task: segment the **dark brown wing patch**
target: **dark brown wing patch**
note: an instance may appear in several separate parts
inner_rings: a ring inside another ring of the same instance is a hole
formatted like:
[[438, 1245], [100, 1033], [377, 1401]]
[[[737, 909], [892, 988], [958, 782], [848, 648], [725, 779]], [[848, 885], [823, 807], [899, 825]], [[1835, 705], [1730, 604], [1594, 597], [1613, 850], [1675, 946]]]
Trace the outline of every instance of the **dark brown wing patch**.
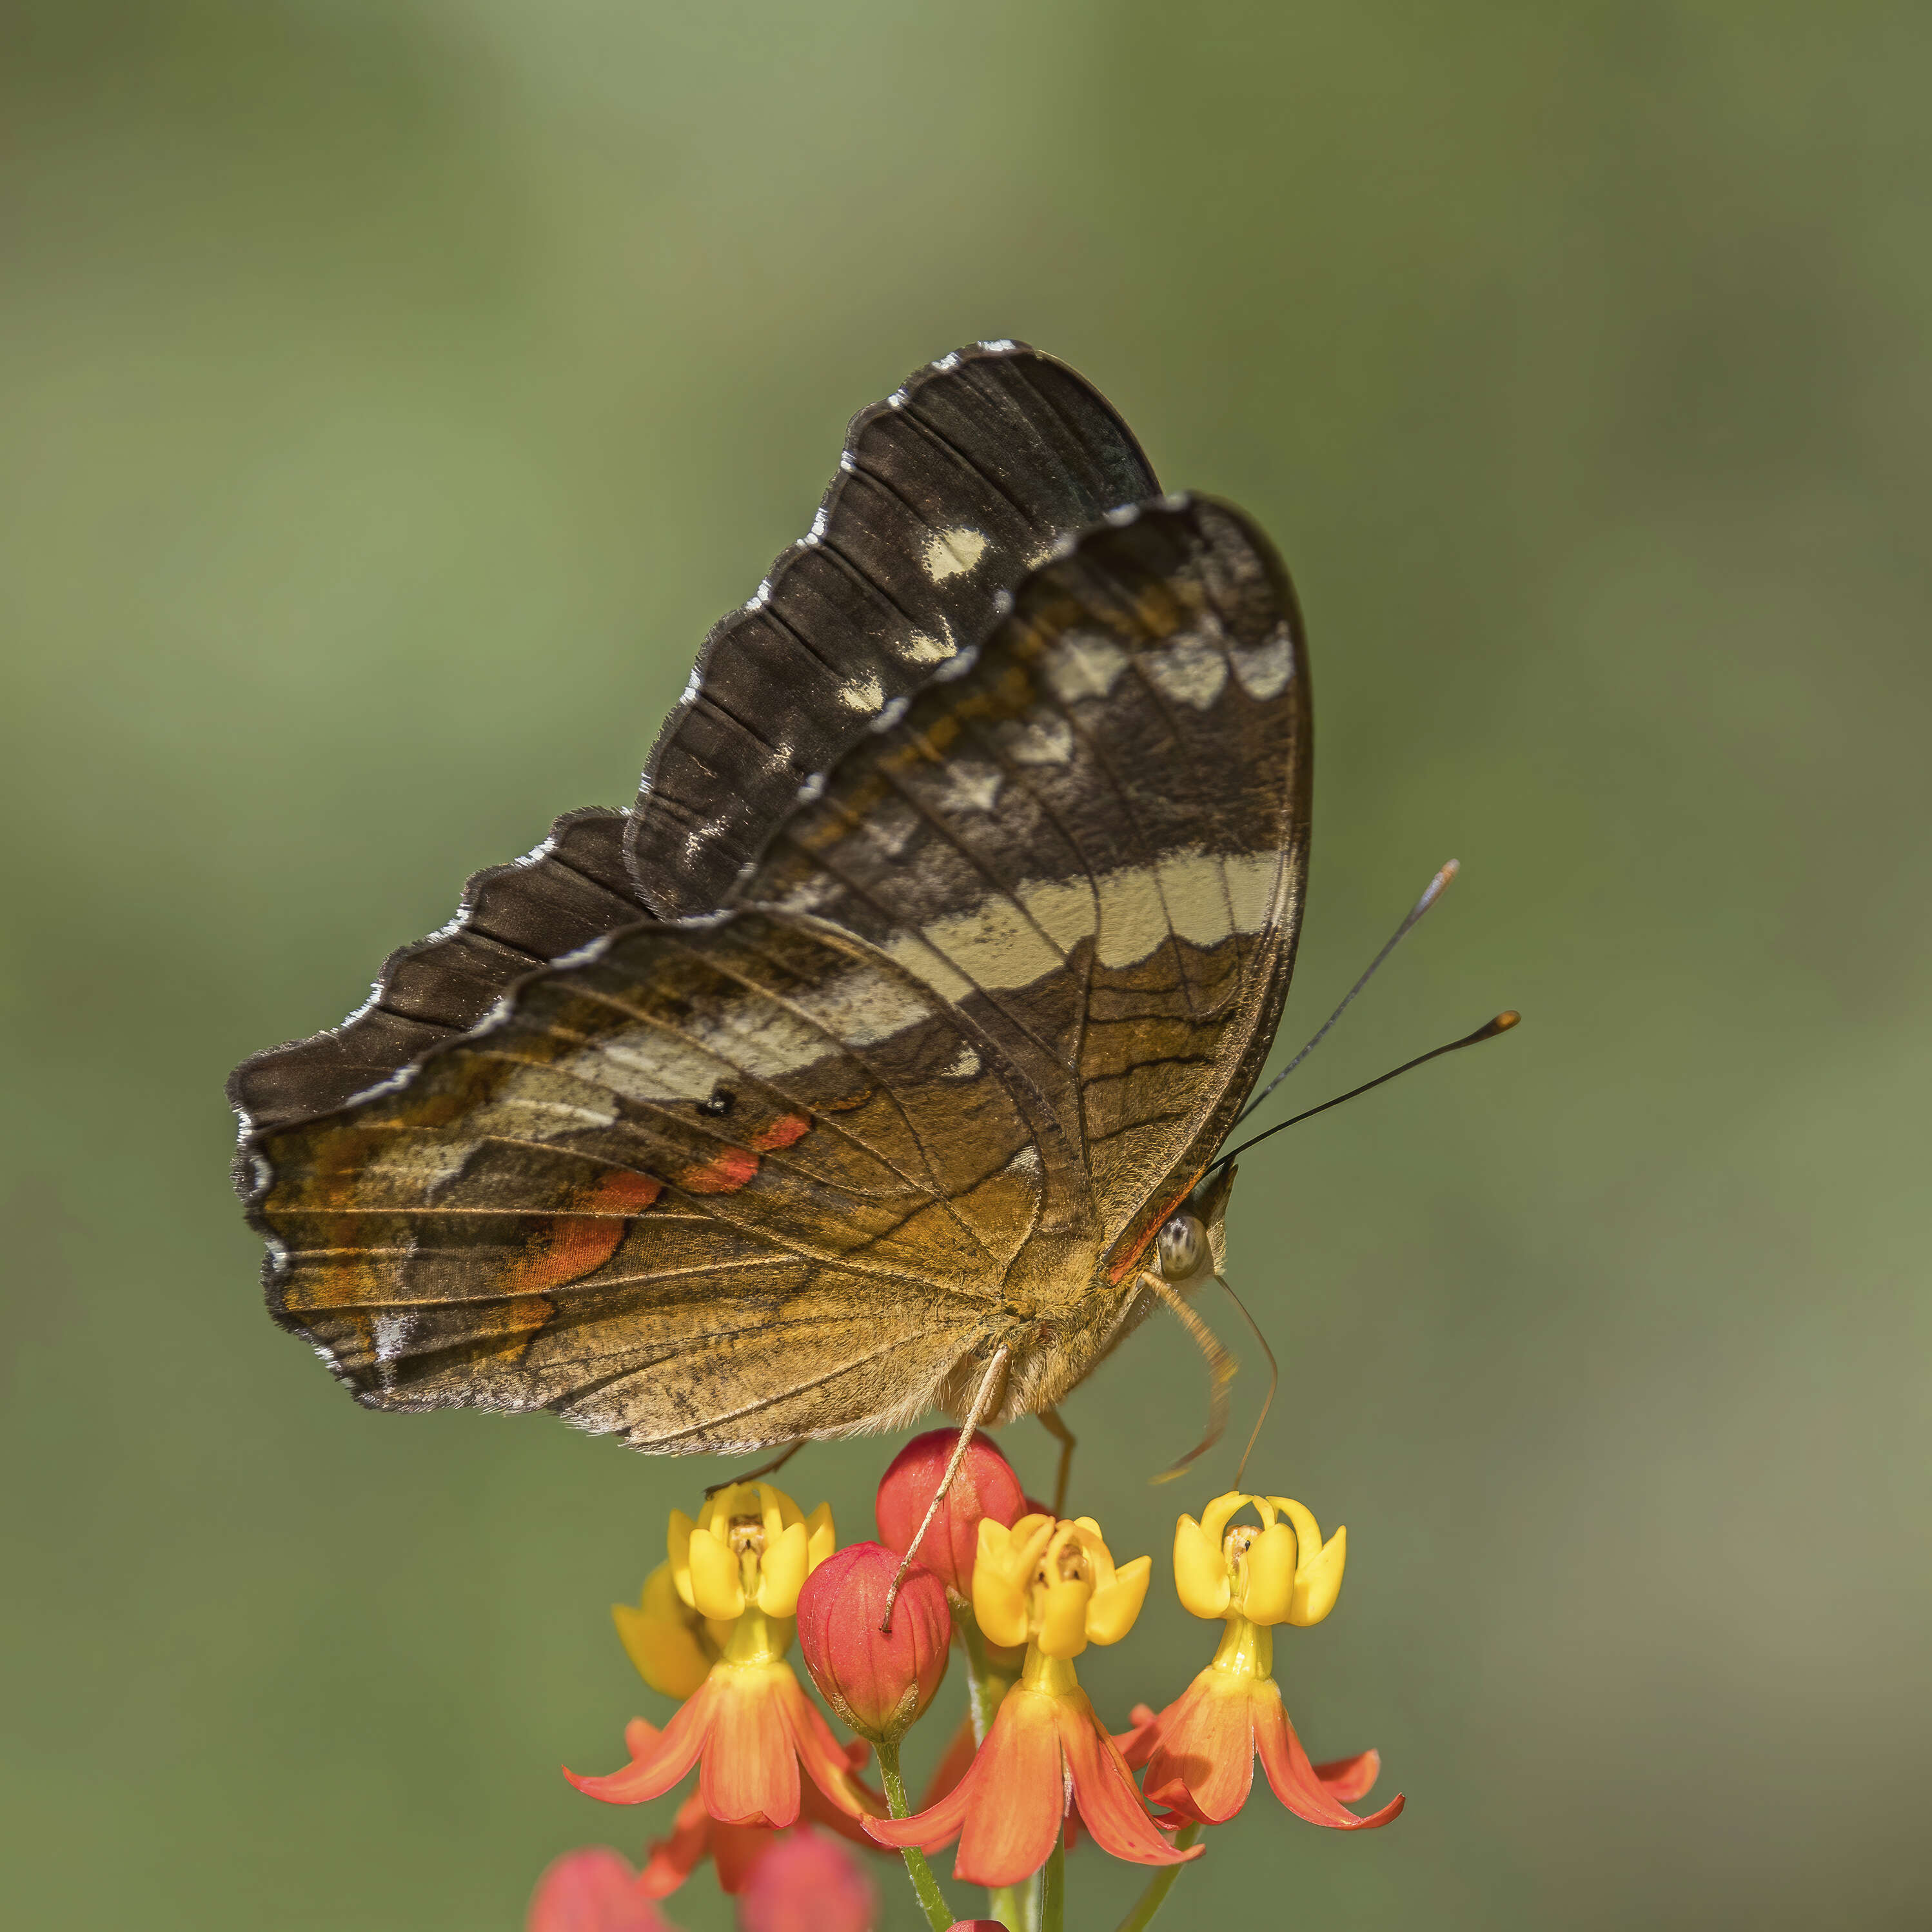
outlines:
[[320, 1116], [390, 1076], [428, 1050], [476, 1026], [508, 988], [530, 971], [605, 934], [649, 916], [632, 896], [622, 850], [625, 814], [590, 807], [557, 819], [547, 841], [522, 860], [477, 872], [466, 881], [457, 914], [440, 932], [397, 950], [385, 962], [367, 1004], [338, 1026], [252, 1056], [231, 1074], [227, 1093], [247, 1131]]
[[686, 695], [653, 748], [627, 838], [632, 874], [642, 900], [664, 917], [700, 914], [721, 904], [736, 873], [764, 847], [806, 776], [829, 769], [886, 705], [922, 683], [936, 667], [982, 638], [998, 618], [999, 602], [1064, 538], [1115, 508], [1152, 497], [1159, 487], [1132, 434], [1098, 392], [1065, 365], [1019, 343], [982, 344], [943, 358], [853, 421], [840, 464], [808, 535], [776, 560], [754, 598], [716, 626], [703, 647]]

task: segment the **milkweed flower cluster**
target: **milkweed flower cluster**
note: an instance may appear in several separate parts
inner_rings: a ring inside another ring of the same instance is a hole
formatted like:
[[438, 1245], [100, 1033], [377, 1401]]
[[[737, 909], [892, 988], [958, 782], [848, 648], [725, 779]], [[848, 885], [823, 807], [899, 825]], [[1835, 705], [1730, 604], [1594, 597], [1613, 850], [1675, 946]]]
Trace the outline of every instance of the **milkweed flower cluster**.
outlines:
[[[1084, 1835], [1112, 1857], [1153, 1869], [1135, 1924], [1144, 1926], [1180, 1868], [1202, 1856], [1200, 1830], [1233, 1818], [1250, 1796], [1256, 1761], [1280, 1804], [1308, 1822], [1353, 1832], [1386, 1825], [1402, 1809], [1400, 1796], [1366, 1816], [1349, 1810], [1376, 1782], [1377, 1753], [1312, 1764], [1290, 1723], [1274, 1673], [1275, 1630], [1319, 1623], [1335, 1605], [1346, 1564], [1346, 1530], [1324, 1540], [1313, 1514], [1293, 1498], [1230, 1491], [1176, 1524], [1172, 1577], [1183, 1607], [1224, 1628], [1210, 1662], [1163, 1708], [1136, 1704], [1126, 1730], [1112, 1733], [1079, 1682], [1076, 1660], [1133, 1632], [1153, 1577], [1150, 1556], [1118, 1560], [1094, 1518], [1064, 1518], [1031, 1502], [997, 1448], [976, 1437], [909, 1564], [903, 1562], [939, 1488], [955, 1438], [939, 1430], [907, 1446], [879, 1485], [879, 1540], [838, 1547], [829, 1509], [806, 1514], [766, 1482], [721, 1488], [693, 1518], [672, 1512], [664, 1562], [614, 1615], [620, 1640], [646, 1683], [680, 1704], [662, 1730], [638, 1718], [626, 1730], [628, 1764], [602, 1776], [566, 1773], [579, 1790], [611, 1804], [636, 1804], [667, 1794], [695, 1768], [698, 1781], [639, 1869], [604, 1847], [569, 1853], [546, 1872], [531, 1906], [530, 1932], [674, 1932], [658, 1906], [706, 1858], [737, 1905], [742, 1932], [869, 1932], [878, 1893], [854, 1846], [898, 1852], [932, 1928], [1028, 1924], [1060, 1932], [1066, 1850]], [[898, 1771], [900, 1739], [935, 1707], [954, 1648], [964, 1651], [970, 1708], [920, 1809], [911, 1808]], [[956, 1920], [925, 1856], [955, 1844], [953, 1880], [988, 1888], [991, 1917]], [[855, 1739], [842, 1745], [787, 1660], [794, 1636], [814, 1684]], [[862, 1775], [876, 1752], [883, 1792]]]

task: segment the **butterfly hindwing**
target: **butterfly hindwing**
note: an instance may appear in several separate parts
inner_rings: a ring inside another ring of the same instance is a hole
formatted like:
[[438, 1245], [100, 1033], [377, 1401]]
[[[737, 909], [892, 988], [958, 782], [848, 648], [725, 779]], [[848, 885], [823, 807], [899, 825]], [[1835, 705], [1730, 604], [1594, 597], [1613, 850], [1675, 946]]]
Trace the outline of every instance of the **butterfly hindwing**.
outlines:
[[916, 1414], [988, 1323], [1007, 1268], [1041, 1218], [1043, 1123], [993, 1048], [914, 976], [849, 936], [809, 920], [754, 912], [690, 925], [642, 925], [523, 986], [506, 1014], [340, 1114], [257, 1137], [256, 1219], [271, 1240], [271, 1305], [374, 1407], [553, 1407], [587, 1428], [620, 1430], [644, 1449], [735, 1449]]

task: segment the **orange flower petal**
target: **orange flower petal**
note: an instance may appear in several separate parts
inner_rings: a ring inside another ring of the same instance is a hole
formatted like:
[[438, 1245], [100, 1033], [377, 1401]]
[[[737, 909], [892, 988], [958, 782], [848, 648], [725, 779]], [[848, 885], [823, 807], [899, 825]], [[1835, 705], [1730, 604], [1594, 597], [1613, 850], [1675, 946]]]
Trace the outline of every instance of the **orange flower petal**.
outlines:
[[[719, 1678], [714, 1676], [678, 1711], [664, 1730], [647, 1741], [645, 1754], [634, 1756], [627, 1768], [606, 1776], [583, 1778], [564, 1768], [564, 1775], [579, 1790], [604, 1802], [622, 1804], [640, 1803], [663, 1795], [684, 1775], [705, 1750], [720, 1705]], [[627, 1742], [635, 1735], [641, 1720], [627, 1729]]]
[[1145, 1703], [1137, 1703], [1130, 1711], [1130, 1729], [1114, 1737], [1129, 1767], [1136, 1768], [1145, 1764], [1159, 1739], [1160, 1716]]
[[734, 1824], [787, 1827], [796, 1822], [800, 1803], [799, 1773], [781, 1687], [788, 1684], [799, 1695], [788, 1670], [720, 1667], [710, 1683], [722, 1686], [715, 1700], [716, 1714], [704, 1754], [699, 1787], [712, 1818]]
[[1065, 1802], [1058, 1712], [1066, 1700], [1017, 1687], [1004, 1699], [987, 1738], [956, 1797], [974, 1796], [966, 1810], [954, 1866], [955, 1877], [962, 1882], [997, 1888], [1018, 1883], [1044, 1864], [1060, 1832]]
[[1116, 1858], [1143, 1864], [1163, 1865], [1181, 1863], [1199, 1856], [1204, 1847], [1197, 1846], [1179, 1851], [1164, 1839], [1149, 1816], [1119, 1748], [1100, 1724], [1084, 1693], [1054, 1699], [1060, 1742], [1072, 1776], [1073, 1799], [1081, 1817], [1100, 1847]]
[[712, 1823], [700, 1795], [694, 1792], [682, 1801], [676, 1813], [670, 1838], [650, 1843], [645, 1863], [638, 1881], [640, 1888], [653, 1899], [668, 1896], [681, 1886], [710, 1851]]
[[788, 1670], [774, 1681], [775, 1703], [786, 1726], [791, 1747], [815, 1786], [830, 1804], [856, 1818], [884, 1813], [884, 1801], [852, 1775], [853, 1759], [838, 1742], [826, 1720]]
[[757, 1865], [778, 1841], [778, 1834], [764, 1828], [710, 1821], [710, 1850], [720, 1889], [729, 1896], [743, 1892]]
[[974, 1765], [958, 1786], [934, 1804], [903, 1820], [868, 1816], [862, 1822], [867, 1834], [880, 1844], [896, 1849], [914, 1846], [930, 1852], [944, 1846], [960, 1833], [967, 1810], [974, 1801], [976, 1773], [982, 1759], [976, 1759]]
[[1363, 1818], [1346, 1810], [1316, 1774], [1288, 1720], [1273, 1680], [1262, 1679], [1254, 1684], [1255, 1745], [1270, 1787], [1285, 1807], [1310, 1822], [1340, 1829], [1374, 1828], [1392, 1821], [1403, 1810], [1406, 1799], [1400, 1795], [1376, 1813]]
[[921, 1809], [930, 1808], [957, 1787], [974, 1760], [977, 1748], [970, 1714], [962, 1718], [923, 1794]]
[[1208, 1824], [1223, 1823], [1240, 1810], [1251, 1789], [1255, 1751], [1256, 1686], [1268, 1680], [1238, 1678], [1210, 1666], [1156, 1720], [1157, 1738], [1146, 1758], [1145, 1793], [1149, 1803]]
[[1353, 1756], [1313, 1766], [1315, 1775], [1334, 1797], [1343, 1802], [1352, 1802], [1366, 1796], [1378, 1780], [1380, 1769], [1379, 1751], [1372, 1749]]

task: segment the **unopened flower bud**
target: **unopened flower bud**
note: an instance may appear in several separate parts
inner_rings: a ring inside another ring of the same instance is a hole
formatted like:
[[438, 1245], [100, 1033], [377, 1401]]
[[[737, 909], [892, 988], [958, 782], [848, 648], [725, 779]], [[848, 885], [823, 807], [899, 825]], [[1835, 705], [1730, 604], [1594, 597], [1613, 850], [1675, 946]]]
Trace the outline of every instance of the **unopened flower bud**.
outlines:
[[875, 1744], [898, 1738], [927, 1708], [945, 1673], [952, 1628], [944, 1586], [937, 1576], [917, 1562], [910, 1567], [892, 1609], [890, 1632], [881, 1632], [887, 1592], [901, 1559], [880, 1543], [850, 1545], [827, 1558], [806, 1581], [797, 1601], [797, 1634], [802, 1655], [816, 1684], [850, 1729]]
[[[982, 1434], [974, 1435], [946, 1498], [919, 1546], [916, 1559], [938, 1576], [956, 1600], [963, 1604], [970, 1600], [980, 1525], [986, 1519], [1009, 1526], [1028, 1513], [1028, 1506], [1017, 1478], [999, 1450]], [[880, 1483], [875, 1506], [880, 1540], [902, 1556], [909, 1548], [942, 1481], [957, 1438], [955, 1431], [944, 1429], [919, 1436], [896, 1456]]]

